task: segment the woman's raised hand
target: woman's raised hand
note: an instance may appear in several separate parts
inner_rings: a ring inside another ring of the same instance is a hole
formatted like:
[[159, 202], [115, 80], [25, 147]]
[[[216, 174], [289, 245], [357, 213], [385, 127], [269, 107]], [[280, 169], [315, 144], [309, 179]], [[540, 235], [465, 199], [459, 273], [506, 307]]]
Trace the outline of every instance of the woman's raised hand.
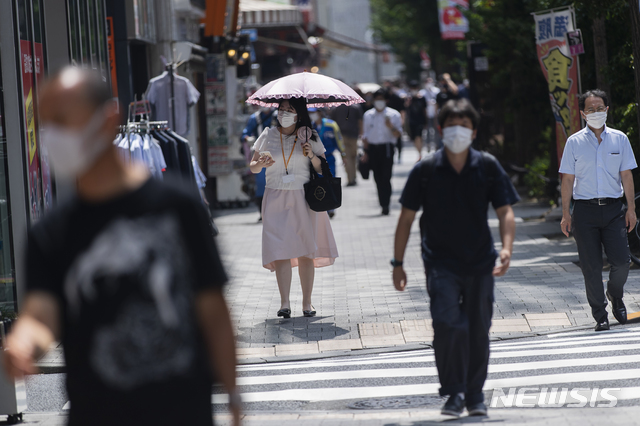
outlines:
[[302, 146], [304, 155], [310, 159], [312, 159], [316, 156], [315, 155], [312, 151], [312, 148], [310, 142], [306, 141], [307, 142], [304, 142], [300, 145]]

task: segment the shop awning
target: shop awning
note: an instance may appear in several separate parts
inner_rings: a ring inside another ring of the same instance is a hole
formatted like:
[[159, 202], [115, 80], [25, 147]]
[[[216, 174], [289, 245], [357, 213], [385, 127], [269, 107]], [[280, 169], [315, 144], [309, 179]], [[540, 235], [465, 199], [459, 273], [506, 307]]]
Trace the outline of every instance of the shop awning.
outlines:
[[303, 25], [303, 17], [297, 6], [289, 5], [271, 2], [264, 0], [240, 0], [240, 10], [238, 24], [243, 28], [256, 28], [286, 26], [298, 26]]

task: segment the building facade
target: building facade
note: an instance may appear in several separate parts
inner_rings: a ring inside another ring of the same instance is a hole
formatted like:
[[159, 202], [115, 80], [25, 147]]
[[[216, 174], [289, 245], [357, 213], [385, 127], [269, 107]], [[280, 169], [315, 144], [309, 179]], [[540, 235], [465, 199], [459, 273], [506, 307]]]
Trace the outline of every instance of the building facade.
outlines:
[[25, 281], [24, 260], [27, 229], [41, 218], [60, 199], [67, 197], [71, 192], [70, 185], [56, 182], [49, 167], [48, 157], [40, 142], [40, 129], [37, 98], [41, 83], [46, 76], [69, 64], [98, 70], [107, 82], [111, 82], [108, 51], [105, 0], [0, 0], [0, 102], [0, 310], [11, 311], [16, 310]]

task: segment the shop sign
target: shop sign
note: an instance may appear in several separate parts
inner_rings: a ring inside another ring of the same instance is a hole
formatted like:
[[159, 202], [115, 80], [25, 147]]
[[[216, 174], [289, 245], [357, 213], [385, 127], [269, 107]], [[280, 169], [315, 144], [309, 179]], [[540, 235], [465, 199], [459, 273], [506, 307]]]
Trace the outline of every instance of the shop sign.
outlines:
[[566, 33], [567, 41], [570, 51], [570, 55], [575, 56], [585, 53], [581, 30], [577, 28], [577, 30]]
[[226, 95], [226, 89], [224, 84], [209, 84], [205, 86], [206, 114], [209, 115], [226, 115], [227, 108], [226, 107], [227, 98]]
[[208, 176], [212, 177], [215, 176], [226, 175], [232, 172], [232, 165], [229, 159], [228, 154], [228, 147], [224, 146], [208, 146]]
[[31, 41], [20, 40], [20, 49], [23, 97], [24, 101], [26, 131], [28, 167], [29, 200], [30, 216], [33, 221], [38, 220], [42, 215], [42, 198], [39, 186], [40, 166], [38, 152], [38, 144], [36, 132], [36, 115], [34, 101], [35, 96], [36, 98], [34, 83], [34, 63], [39, 68], [42, 63], [38, 57], [34, 62], [34, 56], [31, 49]]
[[223, 54], [211, 54], [206, 56], [206, 82], [209, 83], [224, 82], [225, 80], [226, 60]]
[[438, 11], [441, 36], [443, 40], [460, 39], [464, 39], [466, 34], [469, 30], [469, 22], [460, 10], [469, 10], [469, 4], [468, 0], [438, 0]]
[[117, 75], [116, 65], [115, 46], [115, 40], [113, 22], [113, 17], [107, 17], [107, 42], [109, 62], [110, 69], [111, 81], [112, 93], [114, 98], [118, 98]]
[[567, 138], [581, 128], [578, 103], [578, 94], [579, 82], [577, 57], [572, 56], [568, 44], [566, 34], [575, 31], [574, 24], [575, 20], [573, 8], [560, 11], [548, 11], [534, 14], [536, 33], [537, 54], [542, 71], [548, 83], [549, 98], [556, 123], [556, 145], [558, 158], [560, 162]]

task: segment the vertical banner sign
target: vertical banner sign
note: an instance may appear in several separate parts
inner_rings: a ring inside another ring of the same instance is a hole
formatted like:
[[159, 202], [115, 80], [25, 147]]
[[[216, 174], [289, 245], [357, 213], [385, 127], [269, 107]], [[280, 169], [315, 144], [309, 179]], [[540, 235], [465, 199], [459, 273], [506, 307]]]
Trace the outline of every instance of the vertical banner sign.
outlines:
[[574, 24], [574, 15], [573, 8], [558, 12], [551, 12], [534, 15], [536, 31], [537, 52], [542, 71], [548, 83], [549, 98], [556, 121], [556, 138], [558, 162], [560, 162], [567, 138], [572, 134], [580, 130], [581, 126], [578, 103], [578, 58], [571, 55], [570, 49], [567, 42], [566, 33], [575, 31]]
[[39, 186], [40, 164], [39, 166], [38, 146], [36, 136], [36, 118], [34, 101], [36, 97], [34, 82], [34, 61], [31, 49], [31, 42], [24, 40], [20, 40], [20, 50], [21, 66], [23, 85], [23, 94], [25, 114], [25, 120], [27, 140], [28, 179], [29, 189], [29, 202], [30, 216], [32, 221], [36, 221], [41, 217], [42, 211], [42, 205], [41, 192]]
[[117, 75], [116, 68], [115, 45], [115, 41], [113, 25], [113, 17], [107, 17], [107, 41], [109, 62], [111, 79], [112, 93], [114, 98], [118, 98]]
[[225, 81], [226, 61], [224, 55], [218, 54], [206, 55], [206, 74], [205, 95], [207, 122], [207, 142], [208, 164], [207, 171], [209, 176], [216, 176], [228, 174], [232, 172], [232, 167], [228, 152], [229, 148], [227, 112], [227, 101]]
[[[51, 177], [51, 173], [49, 164], [48, 153], [45, 146], [39, 143], [35, 143], [40, 149], [40, 153], [39, 157], [40, 163], [42, 183], [42, 196], [44, 203], [44, 212], [49, 211], [53, 206], [53, 201]], [[44, 78], [44, 60], [42, 43], [33, 42], [34, 58], [34, 70], [36, 78], [37, 87], [39, 88]], [[39, 131], [38, 116], [37, 111], [34, 117], [36, 132], [36, 136], [39, 141]]]
[[438, 0], [438, 11], [441, 36], [443, 40], [465, 39], [465, 34], [469, 29], [469, 25], [468, 21], [461, 11], [461, 9], [468, 10], [469, 6], [468, 0]]

